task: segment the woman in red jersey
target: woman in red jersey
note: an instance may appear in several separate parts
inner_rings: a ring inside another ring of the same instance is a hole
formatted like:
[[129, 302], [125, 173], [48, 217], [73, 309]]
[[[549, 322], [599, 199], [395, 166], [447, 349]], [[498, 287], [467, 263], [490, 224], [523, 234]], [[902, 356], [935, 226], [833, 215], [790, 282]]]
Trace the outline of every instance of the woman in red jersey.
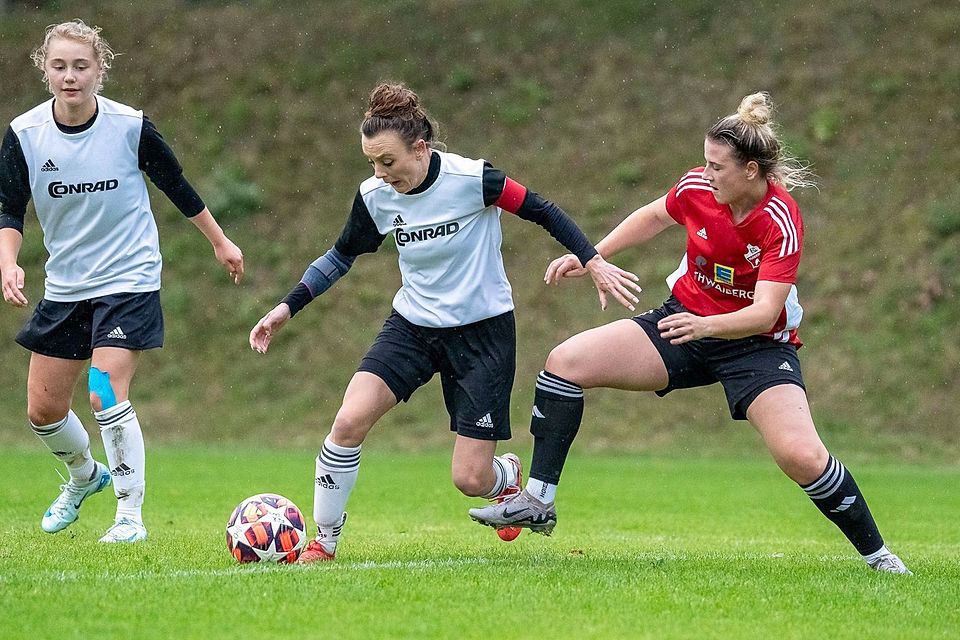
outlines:
[[[677, 270], [667, 280], [672, 293], [662, 307], [577, 334], [553, 350], [537, 380], [531, 428], [535, 441], [532, 465], [525, 491], [497, 505], [469, 511], [476, 521], [495, 527], [525, 527], [548, 535], [557, 523], [554, 499], [563, 464], [583, 416], [583, 388], [603, 387], [668, 394], [671, 390], [721, 383], [733, 418], [752, 422], [783, 472], [800, 485], [822, 513], [839, 527], [873, 570], [909, 574], [901, 560], [887, 549], [857, 484], [844, 466], [827, 452], [811, 418], [797, 354], [797, 332], [802, 316], [795, 283], [802, 250], [803, 222], [797, 205], [787, 189], [812, 185], [804, 168], [786, 155], [770, 120], [772, 108], [767, 93], [756, 93], [743, 99], [737, 112], [720, 120], [705, 133], [704, 166], [688, 171], [667, 194], [633, 212], [595, 247], [606, 260], [625, 249], [642, 244], [674, 224], [686, 227], [686, 251]], [[575, 257], [566, 255], [550, 263], [545, 278], [549, 284], [584, 273]]]

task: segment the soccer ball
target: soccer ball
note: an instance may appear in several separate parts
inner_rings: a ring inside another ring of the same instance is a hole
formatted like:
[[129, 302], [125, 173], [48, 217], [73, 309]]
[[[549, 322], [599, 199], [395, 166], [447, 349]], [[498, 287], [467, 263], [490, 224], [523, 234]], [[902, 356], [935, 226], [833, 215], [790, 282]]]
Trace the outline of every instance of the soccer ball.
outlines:
[[280, 495], [269, 493], [261, 493], [243, 500], [234, 510], [228, 520], [226, 528], [226, 543], [231, 554], [239, 563], [261, 562], [294, 563], [307, 543], [304, 519], [302, 513], [292, 501]]

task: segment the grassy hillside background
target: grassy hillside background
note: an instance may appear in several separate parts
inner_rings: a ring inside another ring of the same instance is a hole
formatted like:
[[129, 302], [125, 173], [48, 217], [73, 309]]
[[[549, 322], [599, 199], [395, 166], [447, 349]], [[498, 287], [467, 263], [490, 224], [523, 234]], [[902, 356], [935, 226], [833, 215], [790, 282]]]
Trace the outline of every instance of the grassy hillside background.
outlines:
[[[77, 16], [102, 27], [119, 56], [103, 94], [143, 109], [174, 147], [188, 175], [247, 258], [248, 277], [238, 289], [227, 283], [204, 239], [159, 193], [153, 191], [165, 262], [163, 298], [168, 328], [166, 348], [145, 356], [133, 395], [151, 441], [255, 442], [316, 446], [332, 420], [349, 377], [386, 315], [399, 281], [395, 250], [388, 242], [285, 328], [265, 357], [247, 347], [248, 330], [298, 279], [306, 265], [336, 240], [358, 183], [370, 173], [359, 148], [358, 127], [370, 88], [380, 79], [403, 80], [419, 92], [452, 152], [485, 158], [566, 208], [596, 241], [631, 210], [663, 194], [686, 169], [702, 161], [702, 132], [753, 90], [771, 91], [788, 145], [812, 164], [822, 188], [795, 193], [806, 217], [806, 245], [799, 286], [805, 312], [802, 356], [814, 413], [825, 439], [840, 455], [959, 462], [956, 421], [960, 356], [960, 190], [954, 177], [960, 162], [959, 50], [960, 7], [954, 1], [767, 3], [589, 1], [253, 2], [47, 3], [40, 9], [15, 3], [0, 18], [0, 120], [4, 123], [47, 97], [28, 57], [48, 24]], [[735, 455], [761, 451], [748, 425], [731, 423], [719, 387], [668, 396], [589, 392], [581, 448]], [[533, 380], [549, 350], [570, 334], [627, 315], [614, 307], [601, 314], [588, 282], [555, 289], [542, 285], [543, 268], [562, 249], [537, 226], [505, 216], [503, 252], [518, 308], [520, 351], [514, 403], [515, 440], [525, 447]], [[24, 416], [27, 354], [11, 340], [29, 312], [5, 306], [0, 313], [2, 388], [0, 395], [0, 443], [31, 442]], [[370, 443], [409, 449], [442, 446], [450, 440], [437, 382], [383, 420]], [[676, 230], [614, 260], [642, 277], [644, 307], [657, 306], [668, 293], [663, 281], [683, 252], [683, 237]], [[31, 212], [21, 257], [31, 303], [42, 295], [44, 246]], [[76, 404], [86, 414], [83, 388]]]

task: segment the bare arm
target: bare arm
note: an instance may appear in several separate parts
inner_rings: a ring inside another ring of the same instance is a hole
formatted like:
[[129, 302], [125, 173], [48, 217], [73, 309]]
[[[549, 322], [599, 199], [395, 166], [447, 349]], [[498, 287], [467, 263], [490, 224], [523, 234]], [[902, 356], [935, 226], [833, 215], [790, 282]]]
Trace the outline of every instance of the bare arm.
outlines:
[[621, 223], [595, 246], [606, 259], [625, 249], [642, 244], [654, 237], [669, 227], [678, 223], [666, 211], [666, 194], [656, 200], [636, 210], [627, 217]]
[[734, 312], [709, 316], [699, 316], [689, 313], [680, 313], [669, 316], [657, 323], [663, 338], [670, 339], [672, 344], [680, 344], [706, 337], [733, 339], [763, 334], [770, 331], [780, 316], [792, 287], [790, 283], [766, 281], [758, 281], [755, 290], [753, 304]]
[[22, 235], [18, 230], [11, 228], [0, 228], [0, 280], [2, 280], [2, 287], [3, 297], [6, 302], [14, 306], [23, 307], [27, 305], [28, 301], [22, 291], [24, 284], [24, 272], [17, 262], [19, 252], [22, 242]]
[[204, 208], [200, 213], [188, 219], [199, 229], [212, 245], [216, 258], [228, 271], [235, 284], [239, 284], [244, 272], [244, 265], [242, 252], [225, 234], [208, 209]]

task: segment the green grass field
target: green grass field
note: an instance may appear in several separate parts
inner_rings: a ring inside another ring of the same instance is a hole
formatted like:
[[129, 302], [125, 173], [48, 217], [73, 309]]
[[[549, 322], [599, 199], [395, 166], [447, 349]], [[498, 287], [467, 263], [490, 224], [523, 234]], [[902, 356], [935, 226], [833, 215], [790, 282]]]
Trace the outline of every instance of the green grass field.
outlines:
[[14, 450], [0, 470], [5, 498], [0, 509], [0, 608], [4, 613], [1, 638], [225, 638], [229, 637], [450, 638], [815, 638], [955, 638], [960, 632], [960, 582], [959, 469], [852, 465], [889, 543], [916, 573], [912, 576], [880, 575], [868, 570], [844, 539], [770, 462], [763, 460], [701, 460], [573, 455], [560, 489], [558, 527], [551, 538], [526, 533], [510, 544], [467, 519], [466, 509], [477, 502], [460, 496], [448, 481], [448, 454], [391, 454], [365, 450], [360, 479], [349, 504], [351, 515], [335, 563], [304, 567], [236, 565], [225, 549], [224, 523], [234, 505], [249, 494], [274, 490], [296, 501], [310, 522], [313, 465], [310, 452], [258, 452], [252, 449], [170, 448], [150, 452], [146, 516], [151, 538], [135, 547], [104, 547], [96, 542], [112, 518], [115, 501], [110, 494], [91, 497], [77, 523], [54, 537], [40, 531], [38, 523], [59, 482], [52, 459], [38, 449]]

